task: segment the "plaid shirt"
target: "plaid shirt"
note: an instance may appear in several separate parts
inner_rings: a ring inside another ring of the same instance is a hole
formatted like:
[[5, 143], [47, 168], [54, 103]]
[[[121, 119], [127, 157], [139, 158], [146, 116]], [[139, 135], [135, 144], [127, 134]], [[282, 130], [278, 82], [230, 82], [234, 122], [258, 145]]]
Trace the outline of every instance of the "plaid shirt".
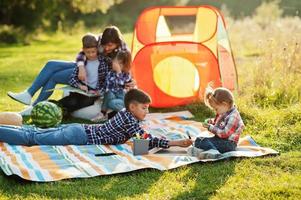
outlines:
[[[118, 51], [125, 50], [130, 51], [125, 42], [123, 40], [121, 43], [121, 46], [114, 50], [113, 52], [106, 56], [108, 60], [107, 59], [108, 63], [109, 65], [110, 63], [110, 61]], [[77, 56], [76, 59], [77, 66], [81, 65], [85, 65], [84, 64], [86, 60], [86, 57], [83, 51], [80, 51]], [[101, 41], [102, 35], [103, 34], [99, 35], [98, 40], [98, 50], [99, 54], [104, 56], [103, 54], [104, 50], [101, 44]]]
[[125, 84], [131, 81], [132, 80], [130, 74], [128, 73], [122, 72], [118, 74], [114, 71], [109, 71], [106, 77], [105, 86], [106, 90], [105, 88], [106, 93], [107, 91], [111, 91], [115, 93], [119, 92], [124, 90], [125, 86]]
[[[119, 111], [116, 115], [104, 124], [85, 124], [83, 125], [88, 137], [88, 144], [120, 144], [124, 143], [133, 136], [137, 133], [141, 135], [145, 132], [141, 127], [138, 120], [127, 110], [123, 109], [123, 110]], [[149, 148], [157, 147], [168, 148], [169, 144], [168, 140], [164, 139], [160, 139], [156, 137], [150, 137]]]
[[[94, 87], [93, 89], [100, 91], [101, 94], [104, 93], [105, 85], [105, 79], [110, 69], [106, 61], [106, 58], [102, 57], [104, 56], [99, 55], [98, 58], [99, 62], [98, 71], [98, 81], [95, 89]], [[73, 72], [69, 81], [69, 83], [72, 87], [79, 88], [79, 84], [81, 84], [85, 85], [85, 83], [84, 83], [78, 79], [79, 68], [80, 67], [76, 66]], [[85, 62], [85, 67], [86, 65], [86, 60]]]
[[213, 123], [209, 125], [208, 130], [220, 138], [225, 139], [227, 139], [236, 143], [238, 143], [239, 138], [241, 133], [242, 133], [244, 126], [244, 124], [238, 111], [235, 107], [233, 108], [227, 112], [221, 115], [216, 115], [215, 119]]

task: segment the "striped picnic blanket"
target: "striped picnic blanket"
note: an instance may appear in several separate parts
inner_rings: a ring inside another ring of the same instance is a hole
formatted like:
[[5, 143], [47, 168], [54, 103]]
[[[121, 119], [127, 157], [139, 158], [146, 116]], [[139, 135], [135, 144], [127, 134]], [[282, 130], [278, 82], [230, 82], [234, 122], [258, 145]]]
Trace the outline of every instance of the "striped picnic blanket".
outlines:
[[[126, 143], [121, 145], [85, 145], [77, 146], [73, 145], [65, 146], [45, 146], [47, 145], [29, 147], [12, 145], [5, 143], [0, 143], [0, 167], [6, 175], [16, 175], [26, 180], [42, 182], [54, 181], [71, 178], [79, 178], [121, 173], [147, 168], [152, 168], [160, 170], [166, 170], [197, 162], [215, 161], [211, 159], [201, 160], [197, 158], [188, 156], [184, 148], [172, 148], [154, 153], [143, 155], [134, 156], [132, 152], [132, 140]], [[208, 137], [213, 136], [208, 132], [203, 130], [200, 122], [175, 118], [167, 119], [149, 119], [144, 124], [144, 128], [152, 134], [159, 137], [163, 136], [169, 139], [178, 139], [187, 137], [187, 131], [193, 137], [201, 136]], [[272, 154], [279, 154], [275, 150], [268, 148], [260, 147], [249, 135], [240, 140], [239, 145], [236, 151], [225, 153], [217, 160], [233, 157], [254, 157]], [[97, 156], [98, 153], [113, 152], [117, 155], [105, 156]]]

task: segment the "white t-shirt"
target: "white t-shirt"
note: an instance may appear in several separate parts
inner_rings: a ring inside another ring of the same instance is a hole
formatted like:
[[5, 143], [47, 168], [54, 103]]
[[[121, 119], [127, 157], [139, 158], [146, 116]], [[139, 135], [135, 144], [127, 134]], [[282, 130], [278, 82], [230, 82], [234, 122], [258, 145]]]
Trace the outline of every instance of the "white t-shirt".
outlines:
[[87, 81], [87, 85], [92, 88], [96, 88], [98, 81], [98, 68], [100, 63], [99, 60], [94, 60], [92, 61], [88, 60], [86, 65]]

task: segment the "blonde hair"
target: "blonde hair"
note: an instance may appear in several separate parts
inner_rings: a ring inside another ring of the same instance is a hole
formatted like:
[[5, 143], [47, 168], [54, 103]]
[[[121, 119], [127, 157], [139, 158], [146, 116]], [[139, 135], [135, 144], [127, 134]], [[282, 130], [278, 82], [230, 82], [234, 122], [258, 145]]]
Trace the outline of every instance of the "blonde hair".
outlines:
[[219, 105], [223, 103], [226, 103], [232, 107], [234, 104], [234, 98], [232, 92], [226, 88], [221, 87], [214, 89], [212, 87], [208, 86], [205, 91], [205, 97], [204, 101], [207, 106], [211, 108], [212, 106], [211, 107], [212, 102]]

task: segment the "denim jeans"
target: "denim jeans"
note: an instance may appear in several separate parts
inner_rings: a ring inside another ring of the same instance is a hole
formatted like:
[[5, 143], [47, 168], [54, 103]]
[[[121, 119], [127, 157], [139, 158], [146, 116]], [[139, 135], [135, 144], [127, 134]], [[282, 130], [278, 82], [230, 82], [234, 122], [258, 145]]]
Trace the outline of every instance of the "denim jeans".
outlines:
[[24, 145], [28, 146], [37, 145], [83, 145], [87, 144], [87, 136], [85, 131], [82, 125], [78, 124], [65, 124], [58, 127], [44, 129], [33, 127], [35, 126], [30, 126], [26, 125], [21, 127], [11, 126], [0, 126], [0, 141], [8, 143], [14, 145]]
[[102, 106], [102, 110], [105, 111], [109, 109], [112, 109], [114, 111], [119, 111], [124, 108], [124, 99], [125, 93], [124, 91], [120, 91], [115, 93], [111, 91], [109, 91], [105, 93]]
[[217, 150], [221, 153], [223, 153], [235, 150], [237, 145], [236, 144], [235, 142], [225, 139], [220, 138], [216, 136], [215, 136], [211, 138], [206, 138], [198, 137], [195, 141], [194, 146], [200, 149], [206, 150], [213, 149]]
[[33, 104], [34, 105], [41, 101], [47, 100], [51, 95], [54, 91], [48, 91], [55, 88], [56, 84], [68, 84], [69, 81], [75, 67], [76, 67], [76, 63], [72, 62], [60, 61], [48, 61], [34, 81], [30, 87], [28, 88], [28, 92], [33, 96], [38, 90], [42, 88], [41, 92], [36, 100]]

